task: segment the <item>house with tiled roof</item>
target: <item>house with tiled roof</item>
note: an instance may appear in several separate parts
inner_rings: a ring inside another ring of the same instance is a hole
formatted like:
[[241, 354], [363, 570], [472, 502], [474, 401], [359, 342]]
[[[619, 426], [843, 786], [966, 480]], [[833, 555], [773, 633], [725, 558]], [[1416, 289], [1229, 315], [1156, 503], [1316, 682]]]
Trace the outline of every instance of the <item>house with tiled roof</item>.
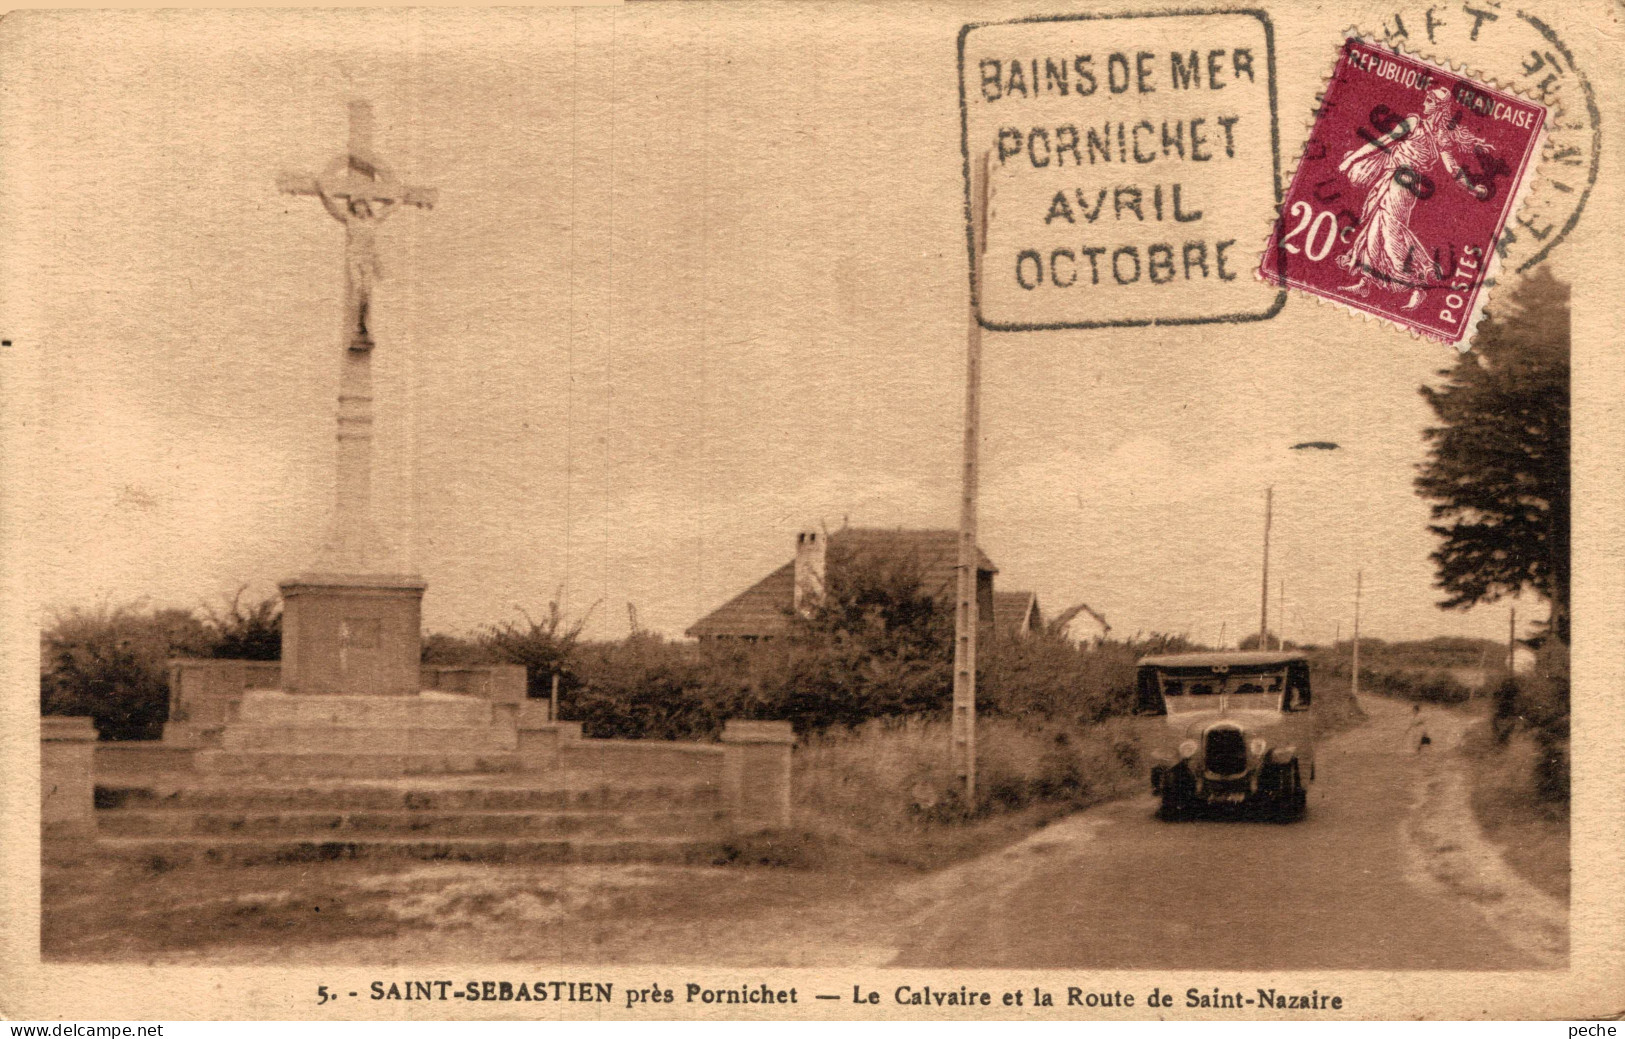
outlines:
[[[812, 531], [797, 534], [795, 556], [790, 560], [689, 627], [685, 634], [696, 639], [737, 639], [754, 642], [788, 635], [792, 617], [809, 609], [822, 595], [830, 561], [873, 559], [903, 560], [912, 563], [920, 573], [923, 590], [951, 607], [957, 591], [958, 535], [954, 530], [912, 530], [846, 527], [831, 533]], [[982, 630], [991, 634], [995, 622], [994, 565], [978, 548], [978, 607]]]
[[1028, 591], [1011, 591], [1007, 592], [995, 592], [993, 596], [993, 626], [997, 638], [1024, 638], [1042, 630], [1044, 622], [1035, 593]]

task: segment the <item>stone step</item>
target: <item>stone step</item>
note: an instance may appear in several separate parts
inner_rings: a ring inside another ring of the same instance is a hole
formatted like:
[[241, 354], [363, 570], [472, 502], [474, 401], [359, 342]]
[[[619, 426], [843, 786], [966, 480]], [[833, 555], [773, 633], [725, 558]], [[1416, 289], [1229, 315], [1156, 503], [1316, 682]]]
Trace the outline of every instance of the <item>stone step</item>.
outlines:
[[368, 778], [513, 772], [523, 768], [523, 759], [517, 753], [496, 751], [361, 754], [341, 752], [302, 753], [220, 749], [199, 749], [196, 754], [196, 767], [199, 772], [219, 776], [231, 775], [269, 778], [342, 777]]
[[193, 768], [194, 751], [190, 748], [166, 744], [159, 741], [110, 741], [95, 743], [94, 748], [94, 767], [96, 776], [129, 775], [141, 775], [159, 773], [188, 772]]
[[196, 811], [275, 812], [282, 811], [349, 812], [434, 811], [441, 812], [681, 809], [721, 806], [721, 787], [712, 783], [650, 781], [640, 784], [603, 785], [568, 782], [568, 776], [534, 785], [466, 782], [457, 786], [455, 780], [508, 778], [495, 776], [338, 783], [166, 783], [161, 780], [128, 784], [100, 783], [95, 790], [98, 809], [186, 809]]
[[243, 694], [236, 718], [236, 724], [272, 728], [289, 728], [315, 726], [373, 729], [390, 728], [479, 728], [491, 725], [493, 715], [490, 701], [471, 696], [428, 691], [411, 696], [325, 696], [292, 694], [275, 690], [251, 690]]
[[221, 750], [309, 754], [423, 754], [497, 751], [514, 752], [517, 748], [517, 732], [513, 729], [488, 726], [473, 728], [366, 728], [355, 726], [314, 725], [279, 727], [239, 724], [225, 729], [219, 744]]
[[403, 837], [327, 840], [197, 837], [159, 839], [144, 837], [98, 837], [97, 852], [123, 859], [136, 859], [169, 867], [197, 864], [249, 865], [280, 862], [328, 861], [350, 859], [401, 859], [488, 862], [603, 863], [642, 862], [701, 864], [720, 861], [727, 853], [727, 838], [719, 834], [696, 837], [585, 838], [415, 838]]
[[99, 835], [123, 837], [251, 837], [317, 841], [343, 841], [402, 836], [429, 838], [495, 837], [505, 839], [589, 836], [691, 835], [711, 831], [726, 822], [727, 814], [718, 808], [675, 811], [534, 811], [514, 810], [445, 812], [423, 811], [329, 811], [244, 812], [166, 808], [154, 810], [113, 810], [96, 813]]
[[622, 778], [701, 775], [719, 782], [723, 773], [725, 749], [719, 744], [701, 744], [654, 740], [592, 740], [566, 741], [559, 743], [557, 760], [560, 767], [581, 775], [601, 777], [608, 782]]

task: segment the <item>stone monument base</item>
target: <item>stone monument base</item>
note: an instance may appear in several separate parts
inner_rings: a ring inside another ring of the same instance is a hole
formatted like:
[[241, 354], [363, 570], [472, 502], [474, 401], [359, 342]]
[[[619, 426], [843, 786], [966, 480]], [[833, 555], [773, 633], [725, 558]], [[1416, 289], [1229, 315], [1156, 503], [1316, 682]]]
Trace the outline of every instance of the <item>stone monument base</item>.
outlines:
[[198, 751], [195, 764], [203, 774], [277, 777], [358, 777], [512, 771], [521, 767], [515, 711], [480, 697], [427, 690], [410, 696], [301, 695], [281, 690], [249, 690], [242, 695], [235, 721], [224, 727], [217, 747]]
[[406, 575], [355, 575], [311, 573], [280, 583], [284, 603], [281, 686], [289, 693], [329, 696], [415, 696], [420, 689], [421, 603], [426, 585], [422, 579]]

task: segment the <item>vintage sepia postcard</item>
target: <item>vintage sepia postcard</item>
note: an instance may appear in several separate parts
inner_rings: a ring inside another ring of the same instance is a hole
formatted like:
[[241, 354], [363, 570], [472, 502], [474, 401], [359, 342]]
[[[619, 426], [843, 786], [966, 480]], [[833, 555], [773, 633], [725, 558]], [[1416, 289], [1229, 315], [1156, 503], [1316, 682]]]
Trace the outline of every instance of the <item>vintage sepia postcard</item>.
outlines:
[[1625, 832], [1618, 748], [1625, 734], [1625, 491], [1620, 6], [1605, 0], [1160, 5], [1143, 1], [649, 2], [569, 8], [15, 11], [0, 19], [0, 565], [4, 684], [0, 1014], [12, 1020], [1164, 1020], [1617, 1019], [1625, 1010]]

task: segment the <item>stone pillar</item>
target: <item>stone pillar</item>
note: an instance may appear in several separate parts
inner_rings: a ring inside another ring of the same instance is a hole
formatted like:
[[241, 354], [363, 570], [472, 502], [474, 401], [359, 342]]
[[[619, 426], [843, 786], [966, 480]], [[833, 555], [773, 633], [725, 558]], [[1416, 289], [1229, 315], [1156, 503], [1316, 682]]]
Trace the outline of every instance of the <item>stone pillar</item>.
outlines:
[[97, 734], [89, 717], [41, 716], [41, 767], [40, 776], [42, 833], [46, 836], [93, 836], [95, 831], [94, 804], [94, 750]]
[[559, 766], [562, 746], [567, 743], [579, 742], [581, 738], [581, 722], [558, 722], [549, 717], [549, 702], [538, 699], [526, 699], [518, 707], [517, 722], [518, 750], [527, 771], [552, 771]]
[[724, 745], [724, 794], [736, 827], [743, 831], [788, 827], [791, 822], [791, 794], [793, 731], [790, 722], [728, 720], [721, 738]]
[[284, 601], [281, 688], [295, 694], [399, 696], [418, 694], [421, 671], [421, 600], [426, 584], [419, 578], [397, 576], [304, 575], [280, 584]]
[[346, 570], [366, 571], [379, 541], [371, 513], [371, 481], [373, 410], [370, 343], [363, 347], [351, 342], [343, 357], [338, 405], [334, 527], [330, 549], [341, 560], [348, 564]]

